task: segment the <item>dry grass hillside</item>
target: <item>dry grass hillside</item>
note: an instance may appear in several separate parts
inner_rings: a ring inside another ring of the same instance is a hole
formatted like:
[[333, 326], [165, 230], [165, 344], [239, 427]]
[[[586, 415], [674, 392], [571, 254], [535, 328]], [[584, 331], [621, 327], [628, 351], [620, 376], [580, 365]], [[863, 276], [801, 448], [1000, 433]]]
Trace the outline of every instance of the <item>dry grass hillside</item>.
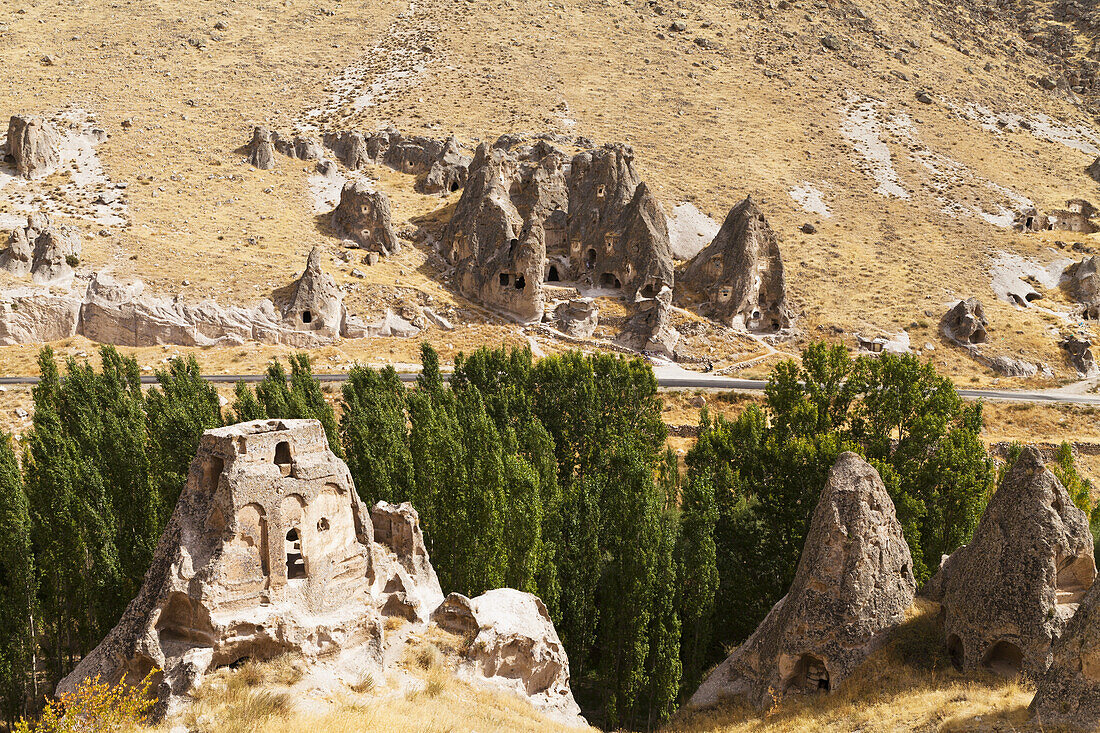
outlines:
[[[320, 3], [313, 0], [83, 3], [40, 0], [23, 4], [0, 22], [0, 112], [56, 113], [67, 108], [81, 110], [112, 136], [97, 149], [107, 177], [128, 184], [126, 222], [105, 227], [70, 207], [55, 207], [85, 230], [85, 266], [139, 276], [158, 292], [241, 303], [268, 296], [295, 275], [312, 245], [326, 246], [351, 310], [368, 317], [412, 301], [454, 307], [458, 330], [424, 334], [450, 351], [487, 342], [534, 340], [544, 352], [563, 347], [469, 304], [452, 291], [436, 254], [418, 245], [353, 277], [361, 262], [335, 260], [341, 249], [309, 191], [312, 165], [280, 157], [275, 171], [251, 170], [238, 151], [257, 122], [285, 131], [396, 128], [474, 144], [510, 132], [547, 132], [634, 145], [640, 169], [667, 209], [686, 201], [718, 220], [745, 194], [757, 196], [782, 241], [792, 299], [803, 314], [804, 339], [908, 332], [911, 343], [942, 369], [970, 383], [987, 384], [993, 374], [941, 340], [935, 326], [949, 301], [976, 294], [987, 305], [993, 353], [1016, 354], [1050, 365], [1057, 381], [1073, 377], [1057, 344], [1057, 332], [1072, 326], [1052, 308], [1020, 308], [995, 298], [991, 280], [1080, 255], [1071, 246], [1092, 247], [1096, 235], [1021, 234], [1003, 226], [1028, 201], [1045, 210], [1100, 193], [1083, 169], [1100, 151], [1100, 134], [1068, 92], [1036, 85], [1050, 70], [1023, 41], [1012, 17], [983, 5], [889, 0], [705, 3], [688, 0], [522, 0]], [[372, 172], [391, 197], [398, 225], [446, 220], [455, 199], [416, 195], [411, 178], [386, 170]], [[367, 339], [338, 344], [331, 362], [406, 360], [416, 348], [398, 339]], [[718, 358], [730, 364], [758, 357], [761, 350], [747, 341], [722, 345]], [[0, 363], [8, 373], [27, 372], [23, 349], [0, 349]], [[66, 180], [56, 175], [39, 196], [49, 205], [64, 203]], [[226, 368], [254, 361], [229, 354], [205, 355]], [[0, 216], [21, 211], [0, 189]], [[806, 221], [817, 225], [816, 235], [799, 231]]]

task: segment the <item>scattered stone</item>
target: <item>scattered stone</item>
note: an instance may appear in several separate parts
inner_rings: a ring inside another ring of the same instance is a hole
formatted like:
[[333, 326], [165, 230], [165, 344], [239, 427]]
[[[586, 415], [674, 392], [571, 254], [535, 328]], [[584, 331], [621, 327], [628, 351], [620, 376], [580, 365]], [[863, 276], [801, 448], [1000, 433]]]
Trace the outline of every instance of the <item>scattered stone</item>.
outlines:
[[753, 331], [774, 332], [791, 327], [792, 316], [787, 302], [783, 264], [777, 238], [751, 195], [731, 209], [718, 233], [710, 244], [689, 261], [681, 276], [681, 290], [700, 304], [700, 311], [729, 325]]
[[922, 590], [922, 595], [942, 604], [946, 645], [951, 660], [958, 669], [986, 668], [1010, 677], [1022, 672], [1034, 677], [1044, 673], [1051, 661], [1051, 643], [1059, 637], [1096, 575], [1088, 517], [1076, 506], [1054, 474], [1045, 468], [1039, 451], [1026, 446], [1006, 474], [987, 507], [970, 542], [944, 559], [940, 569]]
[[432, 621], [441, 628], [466, 639], [459, 677], [476, 677], [493, 682], [497, 686], [526, 697], [539, 709], [568, 724], [586, 726], [570, 689], [568, 659], [545, 606], [541, 600], [532, 594], [506, 588], [489, 591], [472, 599], [457, 593], [450, 594], [432, 615]]
[[854, 453], [841, 453], [829, 475], [810, 524], [795, 578], [788, 593], [776, 604], [751, 637], [709, 675], [687, 704], [694, 708], [712, 706], [733, 695], [743, 695], [756, 708], [768, 708], [785, 695], [835, 692], [860, 662], [883, 643], [890, 630], [900, 622], [913, 600], [915, 586], [911, 556], [892, 502], [876, 470]]
[[30, 179], [42, 178], [54, 172], [60, 164], [58, 132], [55, 127], [41, 118], [33, 116], [13, 115], [10, 119], [7, 138], [8, 153], [13, 157], [16, 169], [22, 177]]
[[932, 104], [934, 100], [930, 93], [925, 90], [920, 90], [916, 92], [916, 99], [923, 104]]
[[806, 222], [800, 228], [803, 233], [811, 235], [816, 233], [817, 229], [812, 223]]
[[827, 49], [835, 51], [839, 50], [840, 46], [839, 42], [835, 36], [831, 34], [827, 34], [821, 38], [821, 45]]
[[952, 342], [963, 346], [984, 343], [988, 340], [987, 328], [988, 322], [984, 314], [983, 306], [978, 299], [972, 297], [960, 301], [947, 312], [941, 320], [941, 332]]
[[401, 246], [393, 229], [391, 211], [388, 199], [384, 193], [373, 190], [364, 180], [346, 182], [342, 189], [339, 203], [333, 212], [332, 225], [340, 234], [356, 242], [359, 247], [388, 255], [398, 252]]

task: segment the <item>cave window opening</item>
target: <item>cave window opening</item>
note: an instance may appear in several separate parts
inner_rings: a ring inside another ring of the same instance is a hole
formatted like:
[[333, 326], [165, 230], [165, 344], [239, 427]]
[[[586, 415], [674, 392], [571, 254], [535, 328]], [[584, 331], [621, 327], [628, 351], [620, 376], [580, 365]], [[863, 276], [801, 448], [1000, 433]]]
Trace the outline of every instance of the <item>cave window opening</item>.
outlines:
[[585, 264], [587, 268], [591, 268], [595, 265], [597, 254], [595, 248], [589, 248], [586, 253], [585, 258]]
[[787, 689], [799, 690], [805, 692], [830, 692], [830, 682], [829, 673], [823, 660], [811, 654], [804, 654], [795, 665], [793, 672], [787, 682]]
[[301, 315], [303, 323], [308, 324], [312, 322], [312, 313], [308, 310], [304, 310]]
[[507, 287], [510, 283], [510, 275], [506, 273], [501, 273], [499, 276], [499, 285], [502, 287]]
[[317, 527], [318, 532], [324, 532], [330, 529], [329, 519], [323, 517], [318, 520]]
[[525, 288], [525, 278], [523, 275], [519, 275], [516, 279], [514, 285], [514, 289], [521, 290]]
[[652, 283], [648, 283], [642, 288], [641, 292], [643, 297], [650, 298], [654, 297], [656, 294], [656, 286]]
[[459, 187], [459, 183], [456, 181], [452, 181], [450, 185], [450, 192], [454, 192], [458, 191]]
[[552, 265], [548, 270], [547, 281], [550, 282], [556, 282], [560, 281], [559, 271], [558, 273], [557, 267]]
[[300, 533], [297, 528], [291, 528], [286, 535], [286, 558], [287, 576], [288, 580], [301, 579], [306, 577], [306, 571], [304, 557], [302, 553]]
[[283, 476], [288, 476], [291, 470], [292, 460], [289, 441], [282, 441], [277, 444], [274, 459], [274, 463], [279, 466]]
[[518, 239], [514, 238], [510, 240], [509, 247], [509, 254], [514, 253], [519, 243]]
[[986, 655], [983, 665], [995, 673], [1008, 677], [1014, 677], [1021, 672], [1023, 664], [1023, 655], [1021, 649], [1013, 643], [1002, 640], [995, 643]]

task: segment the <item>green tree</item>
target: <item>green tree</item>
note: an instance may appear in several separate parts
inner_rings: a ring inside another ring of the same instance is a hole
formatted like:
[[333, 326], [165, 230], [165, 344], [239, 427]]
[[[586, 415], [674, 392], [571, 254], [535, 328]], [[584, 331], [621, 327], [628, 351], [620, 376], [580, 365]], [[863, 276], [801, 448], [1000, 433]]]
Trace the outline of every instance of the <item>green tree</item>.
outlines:
[[388, 366], [380, 372], [356, 364], [351, 370], [342, 390], [341, 436], [350, 471], [361, 498], [370, 506], [381, 500], [398, 503], [413, 498], [414, 474], [407, 422], [407, 392], [395, 370]]
[[161, 503], [170, 513], [187, 478], [191, 461], [197, 453], [202, 432], [223, 425], [219, 396], [214, 387], [201, 377], [201, 370], [194, 355], [185, 358], [175, 358], [170, 361], [166, 370], [157, 370], [156, 377], [159, 387], [152, 387], [145, 396], [145, 407], [151, 468]]
[[5, 599], [0, 605], [0, 710], [11, 726], [17, 718], [27, 714], [26, 704], [34, 683], [36, 644], [34, 629], [36, 610], [36, 587], [31, 542], [31, 525], [29, 507], [10, 435], [0, 435], [0, 598]]

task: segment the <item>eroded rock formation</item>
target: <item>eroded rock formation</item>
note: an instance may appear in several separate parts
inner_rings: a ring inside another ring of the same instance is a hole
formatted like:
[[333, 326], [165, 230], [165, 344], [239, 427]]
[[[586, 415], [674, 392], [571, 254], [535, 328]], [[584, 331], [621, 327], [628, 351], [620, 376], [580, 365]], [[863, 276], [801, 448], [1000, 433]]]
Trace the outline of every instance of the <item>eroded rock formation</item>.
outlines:
[[640, 179], [633, 165], [634, 154], [630, 145], [614, 144], [583, 152], [573, 157], [568, 178], [568, 213], [567, 234], [571, 261], [577, 279], [602, 287], [623, 289], [630, 294], [653, 298], [664, 287], [672, 287], [674, 282], [673, 261], [666, 218], [649, 189]]
[[1097, 376], [1100, 372], [1091, 348], [1091, 341], [1087, 335], [1076, 333], [1064, 336], [1060, 344], [1065, 351], [1070, 364], [1076, 369], [1080, 376], [1085, 377]]
[[778, 240], [755, 201], [749, 196], [730, 211], [715, 238], [688, 263], [680, 278], [680, 285], [699, 306], [703, 313], [729, 325], [750, 330], [772, 332], [788, 328], [791, 322], [791, 314], [787, 303], [784, 272]]
[[672, 324], [671, 292], [666, 287], [654, 297], [645, 299], [638, 302], [634, 312], [625, 325], [617, 340], [621, 344], [631, 349], [647, 354], [674, 359], [676, 346], [680, 338], [680, 334]]
[[458, 191], [466, 181], [470, 158], [463, 153], [453, 137], [444, 141], [418, 136], [406, 136], [393, 128], [365, 136], [356, 130], [324, 135], [324, 143], [347, 168], [357, 169], [368, 163], [387, 166], [404, 173], [424, 177], [417, 186], [423, 193], [448, 193]]
[[364, 181], [349, 181], [342, 187], [339, 204], [333, 212], [333, 226], [344, 236], [355, 242], [362, 248], [388, 255], [399, 251], [400, 244], [393, 229], [391, 211], [388, 199], [384, 193], [374, 190]]
[[[471, 681], [514, 692], [567, 723], [584, 725], [569, 687], [568, 659], [546, 610], [538, 597], [507, 589], [492, 591], [472, 600], [454, 594], [445, 601], [428, 555], [416, 511], [408, 504], [379, 503], [369, 510], [360, 501], [346, 464], [331, 452], [321, 423], [313, 420], [258, 420], [205, 432], [174, 511], [162, 535], [141, 588], [114, 630], [58, 685], [58, 693], [70, 692], [84, 679], [97, 676], [106, 683], [136, 682], [156, 668], [152, 689], [157, 698], [155, 717], [178, 709], [207, 672], [247, 659], [260, 661], [285, 653], [298, 653], [312, 669], [323, 668], [325, 677], [355, 687], [369, 674], [384, 676], [386, 660], [401, 658], [403, 646], [434, 622], [441, 630], [469, 638], [459, 671]], [[409, 626], [384, 624], [386, 618], [403, 618]]]
[[1053, 644], [1051, 665], [1038, 681], [1037, 691], [1029, 707], [1035, 721], [1048, 729], [1054, 728], [1081, 731], [1095, 731], [1100, 729], [1100, 584], [1094, 584], [1085, 595], [1061, 637]]
[[574, 725], [585, 725], [570, 688], [568, 658], [545, 606], [540, 599], [532, 594], [506, 588], [489, 591], [473, 599], [452, 592], [434, 612], [431, 620], [441, 628], [468, 640], [465, 649], [465, 664], [459, 669], [462, 676], [486, 679], [504, 688], [528, 697], [536, 707]]
[[57, 131], [53, 125], [36, 116], [14, 115], [10, 118], [7, 134], [7, 149], [13, 159], [17, 172], [22, 176], [29, 179], [43, 178], [56, 170], [60, 164], [59, 139]]
[[274, 141], [275, 137], [267, 127], [257, 126], [253, 130], [252, 138], [246, 147], [247, 162], [258, 169], [272, 169], [275, 165], [274, 157], [275, 151]]
[[577, 338], [588, 338], [592, 336], [598, 324], [599, 318], [599, 312], [592, 298], [578, 298], [560, 304], [553, 310], [553, 321], [557, 329], [570, 336]]
[[83, 679], [99, 674], [105, 682], [136, 682], [154, 668], [160, 669], [153, 684], [163, 713], [182, 700], [207, 671], [245, 659], [265, 659], [291, 650], [315, 661], [332, 661], [339, 669], [380, 670], [382, 663], [383, 619], [371, 584], [381, 576], [370, 515], [359, 499], [346, 465], [330, 452], [323, 429], [317, 421], [255, 421], [205, 432], [189, 472], [187, 483], [159, 543], [139, 593], [116, 626], [58, 687], [60, 694], [72, 690]]
[[1097, 272], [1098, 265], [1096, 257], [1088, 257], [1070, 266], [1064, 271], [1062, 279], [1063, 284], [1070, 296], [1083, 306], [1083, 314], [1086, 319], [1100, 319], [1100, 279]]
[[31, 274], [35, 282], [48, 284], [72, 278], [74, 265], [79, 263], [82, 248], [79, 233], [74, 229], [65, 225], [53, 223], [47, 214], [37, 212], [29, 215], [27, 227], [14, 229], [9, 237], [8, 246], [0, 255], [0, 266], [16, 275]]
[[1051, 662], [1051, 645], [1060, 635], [1096, 576], [1092, 539], [1086, 515], [1076, 507], [1054, 474], [1045, 468], [1040, 453], [1033, 447], [1025, 448], [1008, 472], [987, 506], [970, 543], [951, 554], [921, 594], [942, 603], [946, 646], [954, 664], [962, 670], [983, 667], [1011, 676], [1022, 671], [1034, 677], [1043, 673]]
[[830, 473], [811, 521], [791, 590], [773, 608], [752, 636], [709, 675], [689, 701], [691, 707], [710, 706], [729, 696], [742, 695], [755, 707], [766, 707], [785, 694], [835, 692], [855, 667], [883, 641], [888, 631], [901, 621], [913, 600], [915, 586], [911, 556], [891, 500], [876, 470], [855, 454], [848, 452], [841, 454]]
[[[467, 183], [443, 234], [442, 250], [448, 261], [454, 264], [460, 293], [477, 301], [511, 313], [523, 320], [539, 320], [543, 315], [544, 299], [542, 285], [546, 246], [545, 209], [554, 201], [554, 191], [563, 192], [560, 158], [552, 151], [539, 160], [521, 160], [500, 149], [483, 144], [478, 148], [470, 165]], [[536, 179], [532, 170], [557, 170], [557, 176]]]
[[963, 346], [985, 343], [988, 339], [987, 328], [988, 323], [981, 302], [974, 297], [961, 300], [946, 313], [941, 321], [941, 330], [950, 341]]
[[322, 267], [323, 251], [315, 246], [308, 257], [305, 270], [295, 284], [291, 299], [282, 310], [283, 324], [293, 330], [310, 332], [321, 338], [332, 339], [342, 334], [346, 312], [343, 302], [343, 295], [332, 278]]

